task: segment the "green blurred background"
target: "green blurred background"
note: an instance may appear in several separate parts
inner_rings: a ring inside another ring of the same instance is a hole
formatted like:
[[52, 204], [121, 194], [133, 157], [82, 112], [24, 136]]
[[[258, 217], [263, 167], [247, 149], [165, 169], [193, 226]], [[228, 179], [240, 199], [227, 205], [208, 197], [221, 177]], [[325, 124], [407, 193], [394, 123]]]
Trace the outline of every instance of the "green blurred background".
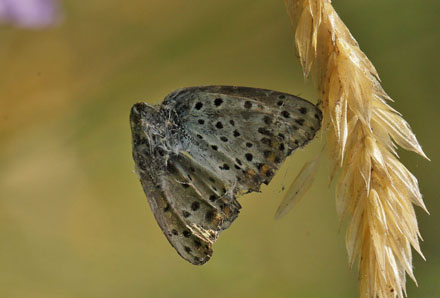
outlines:
[[[312, 83], [303, 79], [302, 72], [293, 50], [293, 36], [283, 1], [255, 0], [180, 0], [78, 1], [63, 1], [64, 20], [59, 26], [39, 31], [26, 31], [3, 26], [0, 32], [0, 297], [301, 297], [358, 297], [357, 271], [348, 269], [344, 240], [344, 228], [339, 227], [334, 205], [334, 187], [329, 188], [327, 162], [322, 164], [318, 178], [302, 202], [282, 220], [274, 221], [273, 216], [282, 196], [282, 185], [288, 186], [301, 166], [318, 152], [321, 140], [315, 140], [307, 149], [297, 153], [284, 164], [270, 186], [263, 187], [262, 193], [243, 197], [240, 201], [244, 207], [238, 219], [218, 240], [212, 260], [202, 267], [190, 265], [180, 258], [169, 244], [155, 222], [133, 168], [128, 117], [131, 104], [142, 100], [157, 104], [171, 91], [180, 87], [209, 84], [242, 85], [273, 89], [298, 94], [316, 103], [316, 93]], [[431, 216], [417, 210], [427, 263], [414, 254], [414, 265], [419, 287], [408, 281], [408, 297], [440, 297], [440, 218], [438, 153], [440, 149], [438, 116], [440, 87], [439, 64], [440, 31], [439, 21], [440, 1], [367, 1], [339, 0], [333, 4], [380, 73], [385, 90], [397, 101], [393, 105], [409, 121], [431, 162], [427, 162], [414, 154], [400, 150], [402, 160], [418, 178]]]

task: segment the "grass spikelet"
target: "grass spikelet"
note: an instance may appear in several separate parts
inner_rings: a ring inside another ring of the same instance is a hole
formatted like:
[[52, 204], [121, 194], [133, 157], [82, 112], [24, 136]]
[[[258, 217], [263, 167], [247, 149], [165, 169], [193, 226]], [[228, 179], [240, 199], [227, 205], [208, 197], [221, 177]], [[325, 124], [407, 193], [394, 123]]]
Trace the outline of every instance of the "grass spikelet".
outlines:
[[350, 267], [359, 260], [360, 296], [365, 298], [386, 297], [403, 297], [406, 292], [406, 274], [415, 281], [412, 269], [412, 256], [411, 247], [423, 257], [419, 244], [420, 235], [413, 205], [417, 205], [427, 211], [422, 199], [417, 180], [399, 160], [396, 151], [396, 145], [427, 158], [408, 124], [399, 113], [386, 103], [392, 100], [381, 87], [380, 80], [376, 70], [359, 46], [333, 8], [330, 0], [284, 0], [295, 31], [296, 48], [306, 77], [311, 74], [315, 81], [323, 109], [323, 126], [326, 131], [329, 154], [334, 168], [331, 174], [332, 179], [338, 171], [336, 198], [336, 208], [341, 220], [348, 218], [346, 241]]

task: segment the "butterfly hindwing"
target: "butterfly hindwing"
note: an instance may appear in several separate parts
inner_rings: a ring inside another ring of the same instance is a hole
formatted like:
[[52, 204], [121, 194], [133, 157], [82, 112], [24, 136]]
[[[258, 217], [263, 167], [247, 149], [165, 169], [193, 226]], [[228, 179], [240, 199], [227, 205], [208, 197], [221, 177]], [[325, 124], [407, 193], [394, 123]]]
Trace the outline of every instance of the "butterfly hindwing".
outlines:
[[169, 241], [170, 243], [183, 258], [194, 264], [203, 264], [212, 256], [212, 245], [213, 241], [201, 235], [197, 231], [186, 224], [185, 220], [178, 211], [174, 205], [168, 201], [175, 196], [170, 197], [168, 190], [161, 187], [159, 188], [146, 181], [151, 177], [144, 177], [141, 175], [142, 184], [155, 217], [160, 227]]
[[228, 227], [237, 216], [241, 207], [232, 192], [228, 191], [231, 187], [227, 185], [213, 173], [182, 153], [178, 155], [170, 157], [167, 162], [169, 171], [163, 178], [165, 184], [165, 188], [169, 190], [168, 197], [176, 211], [184, 220], [187, 226], [197, 226], [198, 228], [206, 230], [212, 240], [211, 231], [218, 232]]

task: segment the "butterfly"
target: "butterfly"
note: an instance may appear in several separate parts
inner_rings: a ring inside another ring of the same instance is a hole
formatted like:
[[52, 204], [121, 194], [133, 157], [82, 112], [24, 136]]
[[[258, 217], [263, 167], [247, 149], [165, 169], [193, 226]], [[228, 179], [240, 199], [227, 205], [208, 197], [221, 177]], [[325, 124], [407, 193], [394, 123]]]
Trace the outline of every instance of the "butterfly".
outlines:
[[213, 254], [212, 246], [222, 230], [227, 229], [237, 217], [241, 207], [237, 200], [238, 196], [245, 193], [259, 191], [262, 183], [268, 184], [281, 164], [293, 151], [306, 145], [315, 135], [320, 128], [322, 117], [321, 111], [313, 104], [299, 97], [285, 93], [258, 88], [227, 86], [203, 86], [179, 89], [168, 95], [161, 105], [150, 105], [146, 103], [137, 103], [131, 108], [130, 121], [132, 134], [133, 156], [137, 173], [155, 218], [167, 239], [181, 257], [193, 264], [198, 265], [206, 263]]

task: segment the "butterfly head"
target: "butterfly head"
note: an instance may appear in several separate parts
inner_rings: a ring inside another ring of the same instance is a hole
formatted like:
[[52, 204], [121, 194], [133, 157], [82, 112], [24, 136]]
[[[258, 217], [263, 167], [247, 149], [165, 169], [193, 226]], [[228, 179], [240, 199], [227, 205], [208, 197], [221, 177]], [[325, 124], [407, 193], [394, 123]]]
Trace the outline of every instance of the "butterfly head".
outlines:
[[143, 102], [141, 102], [133, 105], [130, 115], [130, 120], [132, 128], [137, 125], [141, 125], [146, 122], [147, 123], [152, 123], [157, 116], [158, 111], [156, 107]]
[[133, 138], [134, 145], [138, 145], [142, 144], [149, 145], [149, 140], [152, 136], [157, 134], [156, 130], [160, 129], [160, 125], [158, 125], [159, 119], [159, 115], [157, 107], [146, 103], [138, 103], [132, 106], [130, 117], [130, 122]]

